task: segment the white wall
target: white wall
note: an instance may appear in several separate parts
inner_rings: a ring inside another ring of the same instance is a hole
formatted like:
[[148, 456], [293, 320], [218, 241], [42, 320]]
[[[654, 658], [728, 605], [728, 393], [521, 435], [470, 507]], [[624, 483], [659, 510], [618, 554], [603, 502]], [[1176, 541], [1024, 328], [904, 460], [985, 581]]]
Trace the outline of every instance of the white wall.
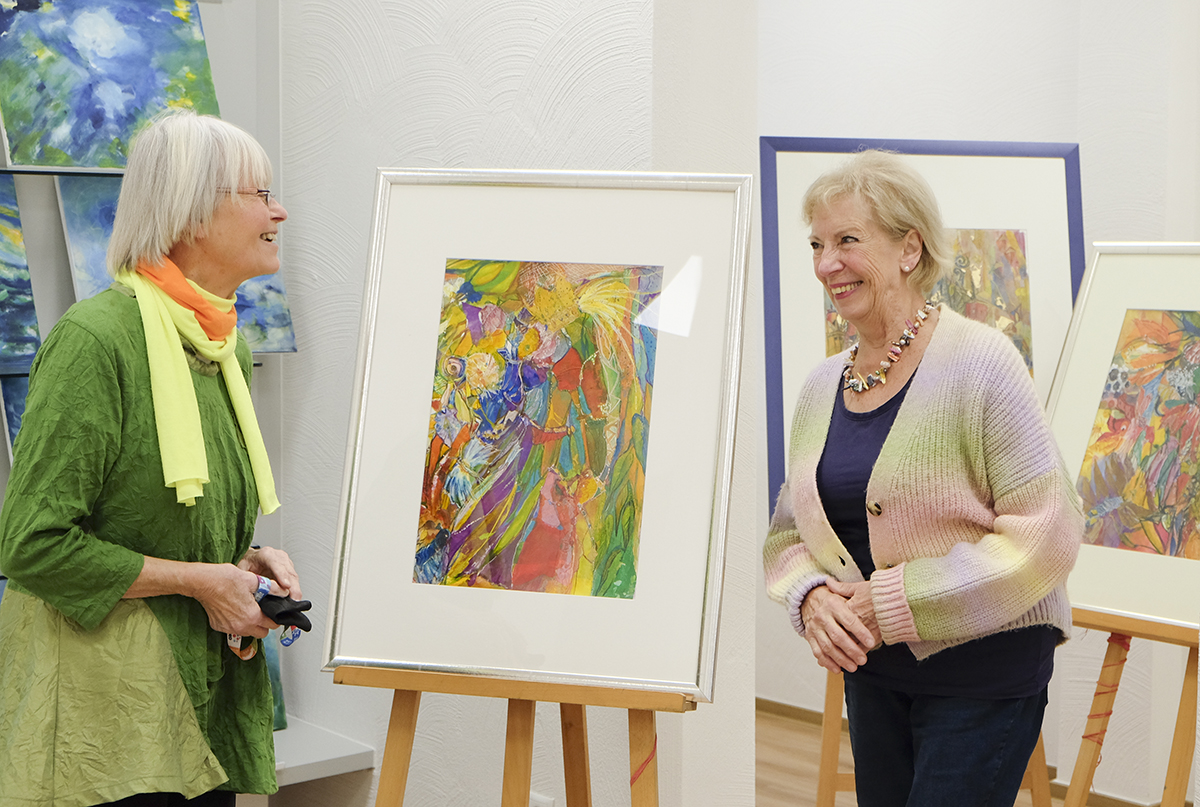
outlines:
[[[754, 165], [754, 14], [679, 0], [556, 0], [424, 2], [291, 0], [281, 5], [282, 165], [290, 220], [283, 229], [289, 295], [300, 354], [283, 364], [283, 542], [301, 571], [318, 630], [325, 626], [373, 197], [374, 172], [378, 166], [423, 166], [727, 171], [752, 172]], [[658, 754], [663, 805], [753, 803], [752, 580], [757, 574], [754, 524], [749, 505], [740, 505], [731, 535], [715, 701], [694, 714], [660, 718]], [[472, 805], [498, 802], [506, 706], [496, 701], [431, 695], [424, 697], [408, 790], [410, 804]], [[313, 636], [284, 657], [289, 713], [383, 749], [390, 693], [334, 686], [322, 664], [320, 642]], [[628, 804], [627, 724], [624, 711], [589, 709], [593, 779], [596, 804]], [[273, 804], [366, 805], [374, 798], [374, 775], [365, 772], [283, 789]], [[749, 375], [740, 425], [738, 497], [748, 503], [754, 499], [758, 327], [747, 340]], [[538, 708], [533, 789], [564, 801], [557, 710], [545, 705]], [[721, 76], [721, 87], [697, 91], [695, 75]], [[223, 7], [245, 7], [248, 0], [227, 0]]]
[[[1033, 0], [975, 5], [941, 0], [902, 4], [865, 0], [848, 5], [806, 0], [759, 0], [759, 135], [787, 136], [1079, 142], [1085, 241], [1110, 240], [1200, 240], [1200, 174], [1197, 169], [1200, 57], [1194, 43], [1200, 32], [1200, 12], [1193, 0], [1162, 0], [1134, 5], [1106, 0], [1046, 3]], [[1095, 785], [1096, 791], [1146, 804], [1159, 800], [1184, 656], [1174, 648], [1135, 642]], [[757, 695], [820, 711], [825, 677], [786, 621], [781, 608], [767, 601], [760, 581], [757, 620]], [[1069, 777], [1104, 648], [1104, 636], [1086, 636], [1060, 650], [1045, 732], [1053, 764], [1058, 763], [1061, 780]]]

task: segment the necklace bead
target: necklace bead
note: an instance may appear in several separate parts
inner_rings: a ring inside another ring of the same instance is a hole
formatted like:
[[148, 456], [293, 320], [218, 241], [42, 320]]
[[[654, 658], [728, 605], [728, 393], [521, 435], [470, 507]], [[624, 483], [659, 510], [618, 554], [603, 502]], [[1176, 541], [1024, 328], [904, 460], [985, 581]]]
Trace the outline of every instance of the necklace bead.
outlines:
[[905, 347], [915, 340], [918, 331], [935, 307], [932, 302], [926, 301], [918, 311], [913, 319], [905, 321], [906, 327], [900, 337], [891, 343], [885, 359], [880, 362], [880, 367], [865, 377], [860, 373], [855, 373], [853, 369], [859, 346], [857, 342], [851, 346], [849, 356], [843, 368], [843, 389], [857, 393], [861, 393], [878, 385], [886, 384], [886, 375], [892, 364], [899, 360]]

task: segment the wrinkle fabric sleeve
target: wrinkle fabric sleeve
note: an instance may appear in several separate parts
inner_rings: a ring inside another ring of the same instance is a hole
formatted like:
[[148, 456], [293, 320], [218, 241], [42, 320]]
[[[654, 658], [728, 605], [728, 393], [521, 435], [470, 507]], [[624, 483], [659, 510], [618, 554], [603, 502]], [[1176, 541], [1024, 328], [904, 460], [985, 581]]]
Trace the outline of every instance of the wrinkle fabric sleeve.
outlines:
[[89, 517], [120, 449], [123, 407], [118, 369], [112, 356], [89, 331], [71, 322], [63, 322], [46, 340], [33, 363], [25, 414], [15, 447], [14, 461], [0, 518], [0, 569], [18, 586], [49, 603], [86, 629], [94, 629], [119, 601], [143, 569], [142, 554], [96, 537], [89, 529]]

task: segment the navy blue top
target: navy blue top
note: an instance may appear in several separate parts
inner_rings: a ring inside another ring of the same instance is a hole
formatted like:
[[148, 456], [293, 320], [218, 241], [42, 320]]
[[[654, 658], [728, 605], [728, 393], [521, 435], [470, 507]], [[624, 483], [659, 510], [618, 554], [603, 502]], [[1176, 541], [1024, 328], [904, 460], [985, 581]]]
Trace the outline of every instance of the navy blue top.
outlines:
[[[886, 645], [869, 652], [867, 662], [854, 673], [846, 673], [884, 688], [917, 694], [993, 699], [1027, 697], [1038, 693], [1047, 686], [1053, 672], [1053, 652], [1059, 638], [1057, 629], [1047, 625], [1030, 627], [986, 636], [939, 652], [918, 663], [906, 644]], [[846, 410], [841, 391], [837, 396], [824, 450], [817, 469], [817, 488], [829, 522], [866, 579], [876, 570], [870, 548], [866, 492], [871, 473], [912, 379], [897, 395], [871, 412], [859, 413]]]

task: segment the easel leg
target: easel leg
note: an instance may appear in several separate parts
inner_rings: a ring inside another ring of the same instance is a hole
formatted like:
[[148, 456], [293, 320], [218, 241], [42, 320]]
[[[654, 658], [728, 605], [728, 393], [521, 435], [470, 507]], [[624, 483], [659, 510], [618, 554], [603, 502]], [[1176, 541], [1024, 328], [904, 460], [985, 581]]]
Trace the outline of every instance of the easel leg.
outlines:
[[1114, 633], [1109, 636], [1109, 642], [1102, 668], [1100, 673], [1082, 741], [1064, 803], [1064, 807], [1085, 807], [1100, 754], [1105, 734], [1129, 649], [1130, 636]]
[[1048, 769], [1045, 752], [1043, 735], [1039, 733], [1038, 740], [1029, 762], [1020, 789], [1029, 789], [1033, 807], [1052, 807]]
[[562, 703], [560, 705], [567, 807], [592, 807], [591, 795], [590, 772], [587, 738], [586, 714], [584, 705]]
[[658, 807], [658, 778], [656, 752], [657, 741], [655, 712], [647, 710], [629, 709], [629, 716], [631, 791], [631, 807]]
[[395, 689], [377, 793], [376, 807], [402, 807], [410, 765], [421, 692]]
[[816, 807], [834, 807], [838, 785], [838, 771], [842, 723], [842, 706], [844, 694], [844, 680], [841, 672], [827, 672], [824, 709], [821, 726], [821, 738]]
[[1168, 766], [1166, 781], [1161, 807], [1183, 807], [1191, 771], [1196, 739], [1197, 689], [1197, 672], [1198, 648], [1193, 646], [1189, 652]]
[[502, 799], [502, 807], [528, 807], [531, 787], [535, 709], [536, 705], [534, 701], [511, 699], [508, 702], [508, 715]]

